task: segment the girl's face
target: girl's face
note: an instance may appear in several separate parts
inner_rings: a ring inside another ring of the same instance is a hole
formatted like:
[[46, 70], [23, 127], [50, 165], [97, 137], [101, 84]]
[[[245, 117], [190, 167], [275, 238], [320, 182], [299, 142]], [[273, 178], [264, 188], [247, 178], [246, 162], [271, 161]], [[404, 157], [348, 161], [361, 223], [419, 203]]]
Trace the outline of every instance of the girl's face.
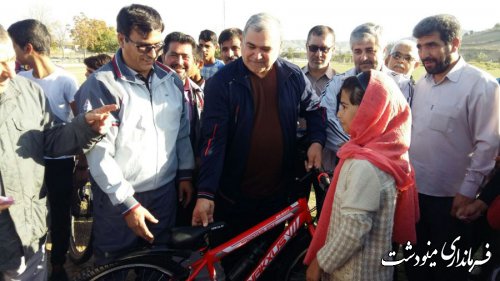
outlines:
[[350, 101], [349, 96], [350, 96], [348, 92], [345, 91], [347, 90], [342, 90], [341, 95], [340, 107], [337, 116], [344, 130], [347, 134], [350, 134], [350, 126], [354, 118], [359, 107], [359, 105], [353, 105]]

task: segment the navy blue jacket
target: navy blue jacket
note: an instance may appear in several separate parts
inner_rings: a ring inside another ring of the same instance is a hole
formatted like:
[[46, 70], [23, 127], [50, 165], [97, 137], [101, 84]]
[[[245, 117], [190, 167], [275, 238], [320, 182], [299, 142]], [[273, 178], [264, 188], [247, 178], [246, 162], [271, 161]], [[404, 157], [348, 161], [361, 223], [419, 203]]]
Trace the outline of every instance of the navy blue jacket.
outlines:
[[[198, 188], [198, 198], [213, 199], [218, 188], [227, 197], [231, 199], [237, 199], [240, 194], [241, 181], [246, 168], [253, 126], [254, 114], [254, 105], [250, 77], [251, 73], [240, 58], [224, 67], [208, 80], [205, 87], [205, 102], [201, 130], [202, 138], [201, 165]], [[309, 140], [313, 142], [317, 142], [324, 146], [326, 135], [326, 113], [319, 105], [319, 101], [309, 81], [298, 66], [278, 58], [273, 67], [277, 70], [279, 116], [283, 137], [283, 173], [287, 179], [293, 179], [294, 162], [296, 150], [297, 121], [299, 116], [306, 118]]]

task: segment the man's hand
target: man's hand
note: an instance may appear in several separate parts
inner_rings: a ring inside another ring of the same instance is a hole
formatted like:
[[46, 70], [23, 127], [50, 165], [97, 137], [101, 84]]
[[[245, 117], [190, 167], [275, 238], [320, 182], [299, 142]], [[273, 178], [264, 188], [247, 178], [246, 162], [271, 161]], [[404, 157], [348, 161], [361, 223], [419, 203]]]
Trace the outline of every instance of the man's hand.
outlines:
[[305, 164], [306, 171], [310, 171], [313, 167], [320, 169], [322, 162], [321, 156], [322, 157], [322, 148], [321, 144], [314, 142], [316, 143], [312, 143], [308, 149], [307, 154], [308, 159], [305, 163]]
[[321, 269], [317, 260], [317, 258], [314, 258], [308, 267], [306, 273], [306, 280], [309, 281], [319, 281], [321, 277]]
[[458, 193], [457, 193], [454, 198], [452, 206], [451, 213], [450, 211], [451, 216], [459, 218], [457, 216], [457, 212], [460, 208], [464, 207], [473, 202], [474, 199], [472, 198], [467, 197]]
[[178, 193], [179, 199], [178, 197], [179, 203], [181, 203], [183, 208], [186, 208], [190, 202], [192, 198], [193, 192], [194, 190], [191, 181], [185, 180], [186, 181], [181, 181], [179, 182]]
[[471, 222], [475, 220], [485, 213], [488, 208], [488, 205], [481, 200], [477, 199], [472, 202], [472, 203], [458, 209], [457, 214], [456, 213], [457, 217], [458, 218], [466, 222]]
[[158, 223], [158, 221], [148, 210], [141, 206], [131, 211], [127, 214], [124, 217], [128, 227], [132, 229], [135, 234], [140, 237], [151, 243], [154, 241], [154, 236], [149, 230], [146, 224], [146, 220], [153, 223]]
[[14, 203], [14, 199], [10, 196], [4, 197], [6, 196], [0, 196], [0, 212], [7, 209]]
[[196, 205], [193, 212], [192, 223], [193, 226], [201, 226], [199, 225], [207, 226], [208, 224], [213, 222], [214, 204], [215, 203], [211, 200], [203, 198], [198, 198], [200, 199], [197, 199]]
[[116, 111], [119, 107], [115, 103], [110, 105], [105, 105], [99, 108], [93, 110], [85, 114], [85, 119], [88, 125], [96, 132], [100, 134], [105, 134], [111, 126], [111, 120], [109, 117], [111, 111]]

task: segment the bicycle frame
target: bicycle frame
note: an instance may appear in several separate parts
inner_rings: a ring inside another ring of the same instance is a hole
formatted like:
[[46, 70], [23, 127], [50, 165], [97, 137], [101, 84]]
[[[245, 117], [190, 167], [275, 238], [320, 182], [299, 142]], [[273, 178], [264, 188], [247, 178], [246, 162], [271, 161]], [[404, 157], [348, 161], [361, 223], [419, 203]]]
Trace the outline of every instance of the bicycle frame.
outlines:
[[203, 253], [202, 257], [189, 265], [191, 273], [187, 279], [187, 281], [195, 280], [196, 277], [204, 267], [207, 267], [210, 280], [215, 280], [216, 276], [214, 264], [230, 253], [242, 247], [257, 237], [288, 220], [289, 222], [286, 228], [267, 250], [266, 253], [249, 275], [245, 280], [256, 280], [264, 271], [280, 252], [297, 233], [301, 226], [306, 225], [311, 236], [314, 234], [315, 228], [312, 217], [305, 198], [301, 198], [284, 209], [248, 230], [242, 233], [228, 241], [218, 246]]

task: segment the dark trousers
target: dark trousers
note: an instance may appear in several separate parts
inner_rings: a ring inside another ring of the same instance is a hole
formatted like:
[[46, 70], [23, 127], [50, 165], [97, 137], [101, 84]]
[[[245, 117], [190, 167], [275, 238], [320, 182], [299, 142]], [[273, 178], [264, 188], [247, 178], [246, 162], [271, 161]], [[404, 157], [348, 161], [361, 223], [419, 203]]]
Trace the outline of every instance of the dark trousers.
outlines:
[[[455, 267], [464, 258], [464, 251], [470, 251], [472, 246], [473, 228], [471, 224], [467, 224], [449, 215], [454, 197], [437, 197], [419, 194], [420, 220], [417, 224], [417, 244], [412, 246], [411, 250], [405, 250], [405, 258], [414, 253], [420, 257], [420, 264], [422, 263], [422, 259], [426, 254], [430, 254], [435, 249], [437, 253], [423, 265], [415, 265], [414, 257], [405, 263], [405, 267], [408, 280], [413, 281], [446, 281], [448, 280], [453, 281], [468, 280], [468, 266]], [[454, 252], [451, 247], [453, 242], [459, 235], [461, 239], [455, 242], [456, 251], [452, 258], [448, 260], [444, 260], [441, 255], [442, 250], [445, 255], [450, 255]], [[456, 261], [458, 249], [460, 251], [459, 262]], [[437, 262], [435, 267], [430, 266], [430, 262]], [[407, 245], [403, 245], [404, 249]]]
[[62, 159], [45, 159], [45, 181], [48, 193], [50, 226], [49, 227], [52, 246], [51, 253], [51, 264], [60, 265], [64, 264], [69, 245], [71, 221], [71, 217], [70, 210], [73, 187], [72, 177], [74, 165], [74, 158], [66, 158]]
[[[99, 265], [110, 263], [118, 257], [150, 244], [147, 241], [135, 235], [133, 231], [128, 227], [124, 218], [119, 208], [113, 206], [108, 196], [96, 185], [92, 185], [93, 199], [93, 231], [94, 239], [93, 246], [95, 263]], [[168, 235], [167, 230], [174, 226], [177, 204], [177, 200], [174, 181], [173, 181], [154, 190], [135, 193], [134, 196], [138, 202], [152, 214], [158, 220], [157, 224], [146, 222], [150, 231], [154, 236], [154, 245], [165, 245]]]

